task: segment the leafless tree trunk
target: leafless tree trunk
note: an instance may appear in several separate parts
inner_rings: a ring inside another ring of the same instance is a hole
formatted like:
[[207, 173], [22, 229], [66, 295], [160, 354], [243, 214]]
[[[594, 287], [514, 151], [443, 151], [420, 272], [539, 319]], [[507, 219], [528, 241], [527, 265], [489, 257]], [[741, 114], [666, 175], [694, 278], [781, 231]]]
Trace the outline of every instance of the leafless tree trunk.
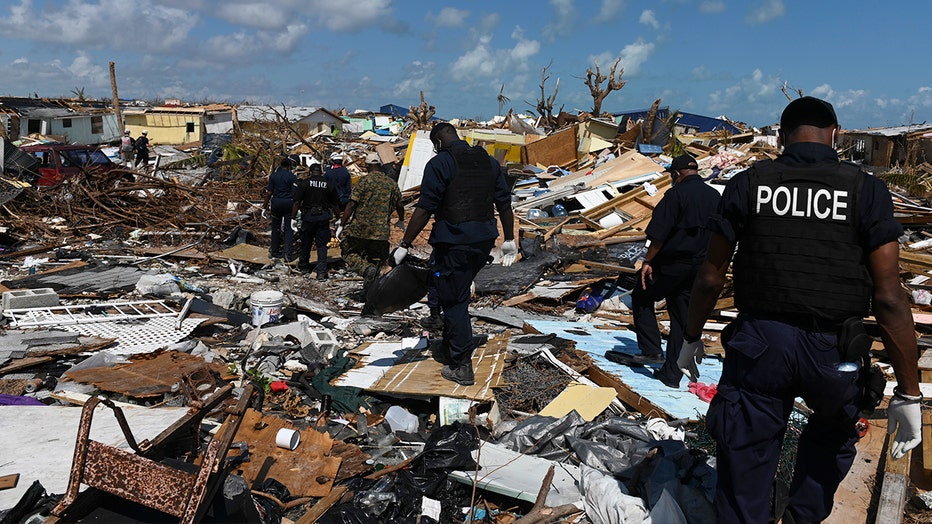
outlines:
[[[621, 58], [619, 56], [611, 67], [609, 76], [605, 76], [601, 72], [599, 64], [595, 62], [595, 72], [591, 67], [587, 69], [584, 83], [589, 88], [593, 101], [593, 109], [592, 113], [595, 118], [601, 116], [602, 103], [607, 96], [613, 91], [620, 90], [627, 82], [622, 80], [624, 67], [617, 71], [618, 76], [616, 80], [616, 69], [620, 62]], [[602, 83], [608, 79], [608, 84], [603, 88]]]
[[[782, 86], [781, 90], [786, 97], [791, 103], [794, 99], [788, 92], [788, 88], [786, 80]], [[798, 97], [801, 98], [804, 96], [802, 89], [797, 88]]]
[[409, 112], [406, 116], [406, 119], [410, 120], [416, 129], [427, 129], [429, 126], [429, 122], [435, 113], [435, 106], [426, 104], [424, 93], [422, 90], [420, 93], [421, 103], [417, 106], [409, 106]]
[[[535, 109], [538, 114], [543, 120], [542, 124], [546, 127], [555, 127], [557, 121], [553, 109], [556, 97], [559, 90], [560, 78], [557, 79], [552, 95], [547, 97], [545, 85], [552, 75], [547, 72], [552, 63], [545, 66], [542, 70], [540, 88], [541, 94], [536, 103]], [[557, 113], [562, 112], [562, 105], [560, 109]]]
[[115, 62], [109, 61], [109, 67], [113, 101], [112, 103], [114, 110], [118, 128], [117, 132], [122, 136], [124, 127], [124, 123], [122, 118], [118, 96], [115, 72]]

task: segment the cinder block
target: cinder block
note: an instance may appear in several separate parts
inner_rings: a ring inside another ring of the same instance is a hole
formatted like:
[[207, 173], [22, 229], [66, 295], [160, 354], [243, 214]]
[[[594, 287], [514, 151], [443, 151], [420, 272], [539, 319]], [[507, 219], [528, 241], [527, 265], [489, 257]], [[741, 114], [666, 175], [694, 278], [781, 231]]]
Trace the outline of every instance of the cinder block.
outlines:
[[332, 332], [332, 331], [325, 329], [312, 326], [307, 329], [311, 336], [314, 348], [327, 360], [331, 359], [339, 348], [339, 344]]
[[3, 292], [2, 297], [2, 310], [48, 307], [54, 307], [60, 305], [58, 294], [52, 288], [40, 288], [36, 289], [30, 289], [16, 290]]

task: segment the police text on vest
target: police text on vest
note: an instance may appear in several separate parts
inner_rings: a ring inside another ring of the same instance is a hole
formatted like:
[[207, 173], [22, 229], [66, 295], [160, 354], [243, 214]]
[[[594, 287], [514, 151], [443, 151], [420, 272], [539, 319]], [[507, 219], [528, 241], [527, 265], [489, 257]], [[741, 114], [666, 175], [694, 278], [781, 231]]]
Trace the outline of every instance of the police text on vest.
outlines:
[[847, 219], [848, 197], [848, 191], [780, 186], [774, 188], [767, 186], [758, 186], [756, 198], [756, 213], [760, 214], [762, 209], [766, 212], [771, 212], [778, 216], [787, 216], [823, 219], [839, 220], [843, 221]]

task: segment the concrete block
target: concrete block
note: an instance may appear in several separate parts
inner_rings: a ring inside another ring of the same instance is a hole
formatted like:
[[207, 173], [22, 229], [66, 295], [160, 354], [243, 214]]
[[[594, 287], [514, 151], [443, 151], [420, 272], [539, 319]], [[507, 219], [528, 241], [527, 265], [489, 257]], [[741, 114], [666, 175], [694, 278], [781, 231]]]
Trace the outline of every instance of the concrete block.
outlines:
[[309, 326], [308, 331], [310, 335], [313, 346], [322, 357], [329, 361], [336, 353], [339, 348], [339, 343], [331, 331], [327, 329], [314, 326]]
[[30, 289], [16, 290], [3, 292], [2, 297], [2, 310], [48, 307], [54, 307], [60, 305], [58, 294], [51, 288], [40, 288], [36, 289]]

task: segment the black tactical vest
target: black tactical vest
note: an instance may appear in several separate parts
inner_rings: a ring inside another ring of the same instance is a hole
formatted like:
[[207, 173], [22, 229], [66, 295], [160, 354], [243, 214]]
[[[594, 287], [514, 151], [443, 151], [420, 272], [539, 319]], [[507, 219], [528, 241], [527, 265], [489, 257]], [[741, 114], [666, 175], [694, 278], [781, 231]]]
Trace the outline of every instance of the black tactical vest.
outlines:
[[853, 316], [863, 317], [869, 313], [872, 285], [866, 264], [866, 254], [860, 245], [857, 231], [861, 177], [853, 164], [841, 163], [828, 167], [789, 167], [769, 161], [755, 163], [750, 175], [749, 220], [739, 243], [734, 265], [735, 302], [740, 311], [765, 316], [809, 317], [836, 323]]
[[496, 182], [498, 174], [494, 169], [488, 153], [480, 146], [462, 149], [451, 153], [456, 163], [456, 173], [446, 188], [443, 200], [438, 210], [438, 218], [454, 224], [470, 221], [485, 221], [494, 219], [494, 210], [493, 206]]

